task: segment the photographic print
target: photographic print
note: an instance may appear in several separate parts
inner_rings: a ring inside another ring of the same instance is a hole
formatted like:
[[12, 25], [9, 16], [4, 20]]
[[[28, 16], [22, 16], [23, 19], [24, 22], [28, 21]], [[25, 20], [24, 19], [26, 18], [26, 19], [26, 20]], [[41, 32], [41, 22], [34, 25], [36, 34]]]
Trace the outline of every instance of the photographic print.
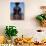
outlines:
[[11, 2], [10, 5], [10, 16], [11, 20], [24, 20], [24, 3], [22, 2]]

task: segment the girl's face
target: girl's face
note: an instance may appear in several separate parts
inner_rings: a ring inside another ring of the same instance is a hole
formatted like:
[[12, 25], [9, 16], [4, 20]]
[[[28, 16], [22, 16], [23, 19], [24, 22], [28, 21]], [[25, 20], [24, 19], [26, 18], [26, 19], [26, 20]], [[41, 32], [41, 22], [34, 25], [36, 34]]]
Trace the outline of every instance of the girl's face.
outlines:
[[46, 6], [42, 6], [39, 8], [43, 11], [42, 12], [46, 14]]
[[46, 14], [46, 8], [42, 8], [42, 12]]

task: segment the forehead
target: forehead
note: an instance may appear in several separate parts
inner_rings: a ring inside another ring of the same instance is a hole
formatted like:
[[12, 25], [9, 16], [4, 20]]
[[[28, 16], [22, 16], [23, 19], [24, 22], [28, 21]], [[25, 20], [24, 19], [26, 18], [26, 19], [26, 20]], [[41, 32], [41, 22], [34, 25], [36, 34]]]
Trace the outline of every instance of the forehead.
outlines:
[[46, 9], [46, 6], [40, 6], [40, 9]]

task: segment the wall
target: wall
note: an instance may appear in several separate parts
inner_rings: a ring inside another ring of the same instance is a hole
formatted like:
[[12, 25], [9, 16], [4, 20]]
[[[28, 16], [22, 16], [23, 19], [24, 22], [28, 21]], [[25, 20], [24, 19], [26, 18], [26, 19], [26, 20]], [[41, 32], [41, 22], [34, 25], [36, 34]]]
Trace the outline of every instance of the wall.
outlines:
[[[46, 29], [39, 26], [35, 18], [36, 15], [41, 13], [40, 6], [45, 5], [46, 5], [46, 0], [23, 0], [25, 1], [21, 0], [16, 1], [18, 0], [9, 0], [11, 1], [7, 0], [0, 0], [0, 33], [3, 34], [4, 34], [4, 29], [6, 25], [15, 25], [17, 27], [18, 31], [19, 31], [18, 36], [21, 36], [23, 34], [25, 36], [31, 36], [31, 34], [35, 34], [36, 33], [36, 29], [41, 29], [46, 30]], [[24, 15], [25, 19], [20, 21], [16, 20], [12, 21], [11, 19], [10, 21], [10, 2], [15, 2], [13, 1], [18, 2], [19, 1], [24, 2], [25, 6], [25, 10], [24, 14], [26, 15]]]

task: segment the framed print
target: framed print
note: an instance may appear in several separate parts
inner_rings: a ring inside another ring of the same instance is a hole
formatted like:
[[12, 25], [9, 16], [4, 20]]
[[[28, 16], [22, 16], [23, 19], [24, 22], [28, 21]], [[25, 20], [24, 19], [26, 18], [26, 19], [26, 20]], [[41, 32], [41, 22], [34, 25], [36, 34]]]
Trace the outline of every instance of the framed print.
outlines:
[[11, 20], [24, 20], [24, 3], [22, 2], [11, 2], [10, 5], [10, 16]]

